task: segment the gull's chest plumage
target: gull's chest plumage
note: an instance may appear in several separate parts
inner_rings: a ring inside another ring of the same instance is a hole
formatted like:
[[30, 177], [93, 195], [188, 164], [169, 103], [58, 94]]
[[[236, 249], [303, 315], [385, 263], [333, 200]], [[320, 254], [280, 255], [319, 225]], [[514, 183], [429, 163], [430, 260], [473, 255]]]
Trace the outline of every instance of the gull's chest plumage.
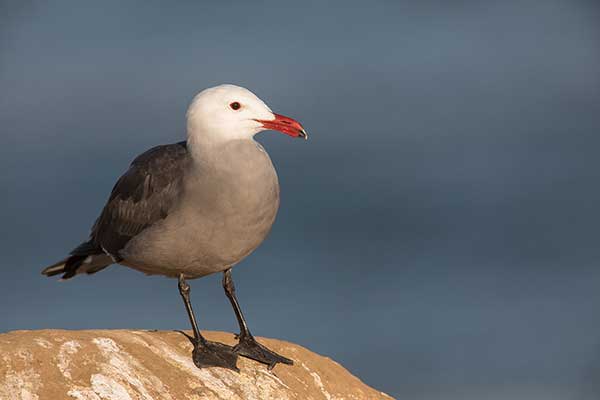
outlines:
[[275, 219], [279, 203], [279, 187], [276, 172], [266, 152], [255, 141], [240, 141], [232, 143], [220, 150], [210, 162], [190, 169], [187, 173], [182, 201], [165, 220], [136, 237], [124, 250], [125, 264], [148, 273], [176, 276], [182, 273], [189, 277], [198, 277], [223, 270], [239, 262], [256, 248], [268, 234]]

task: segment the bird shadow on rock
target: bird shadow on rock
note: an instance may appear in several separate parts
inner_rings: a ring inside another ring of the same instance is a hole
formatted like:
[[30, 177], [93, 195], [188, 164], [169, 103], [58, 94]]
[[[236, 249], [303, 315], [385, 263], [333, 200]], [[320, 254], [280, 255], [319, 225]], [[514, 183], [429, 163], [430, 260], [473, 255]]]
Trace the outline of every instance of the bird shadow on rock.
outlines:
[[237, 366], [238, 355], [233, 351], [233, 347], [219, 342], [206, 341], [203, 343], [199, 343], [195, 338], [180, 330], [174, 330], [177, 332], [185, 336], [191, 343], [194, 347], [192, 354], [192, 359], [197, 368], [201, 368], [218, 367], [230, 369], [236, 372], [241, 372]]

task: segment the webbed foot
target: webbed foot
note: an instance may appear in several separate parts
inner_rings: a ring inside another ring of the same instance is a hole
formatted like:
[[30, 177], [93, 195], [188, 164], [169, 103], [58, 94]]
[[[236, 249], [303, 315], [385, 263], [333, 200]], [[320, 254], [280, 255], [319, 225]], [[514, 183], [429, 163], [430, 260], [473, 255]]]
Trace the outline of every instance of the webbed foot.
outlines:
[[232, 347], [216, 342], [206, 341], [204, 342], [194, 344], [194, 349], [192, 355], [193, 362], [198, 368], [215, 367], [220, 367], [230, 369], [239, 373], [239, 370], [236, 365], [238, 356], [234, 351]]
[[237, 354], [254, 360], [267, 365], [269, 370], [270, 370], [278, 363], [293, 365], [293, 361], [270, 350], [261, 344], [251, 335], [239, 335], [239, 343], [233, 347], [233, 351]]

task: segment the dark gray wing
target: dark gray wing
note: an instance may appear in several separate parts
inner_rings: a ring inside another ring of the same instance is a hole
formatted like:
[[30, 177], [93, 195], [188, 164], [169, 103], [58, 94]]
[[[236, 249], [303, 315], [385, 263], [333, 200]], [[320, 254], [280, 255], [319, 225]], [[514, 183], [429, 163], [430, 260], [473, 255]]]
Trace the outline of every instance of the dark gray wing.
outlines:
[[149, 226], [166, 217], [181, 193], [183, 175], [189, 159], [186, 142], [164, 145], [155, 147], [138, 156], [131, 164], [129, 169], [116, 183], [104, 209], [92, 228], [91, 240], [118, 261], [120, 260], [119, 251], [134, 237]]

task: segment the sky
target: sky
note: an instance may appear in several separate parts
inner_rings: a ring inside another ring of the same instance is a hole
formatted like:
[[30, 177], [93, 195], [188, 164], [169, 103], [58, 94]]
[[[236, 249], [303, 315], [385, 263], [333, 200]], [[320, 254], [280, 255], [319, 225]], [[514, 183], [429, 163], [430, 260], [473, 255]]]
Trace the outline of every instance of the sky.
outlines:
[[[40, 276], [40, 269], [58, 260], [86, 238], [113, 185], [136, 155], [155, 145], [185, 139], [185, 110], [197, 91], [225, 82], [249, 87], [275, 111], [299, 119], [310, 134], [306, 143], [267, 131], [258, 136], [278, 169], [282, 198], [278, 218], [266, 242], [233, 270], [238, 297], [254, 334], [288, 340], [335, 359], [368, 384], [399, 399], [424, 400], [482, 399], [583, 400], [600, 398], [600, 247], [598, 243], [600, 188], [600, 5], [593, 1], [570, 0], [310, 2], [190, 2], [72, 1], [40, 2], [0, 1], [0, 272], [0, 331], [53, 328], [76, 329], [115, 328], [188, 329], [187, 317], [174, 280], [142, 274], [120, 266], [62, 283]], [[220, 285], [220, 274], [192, 281], [192, 300], [202, 329], [236, 331], [236, 321]]]

